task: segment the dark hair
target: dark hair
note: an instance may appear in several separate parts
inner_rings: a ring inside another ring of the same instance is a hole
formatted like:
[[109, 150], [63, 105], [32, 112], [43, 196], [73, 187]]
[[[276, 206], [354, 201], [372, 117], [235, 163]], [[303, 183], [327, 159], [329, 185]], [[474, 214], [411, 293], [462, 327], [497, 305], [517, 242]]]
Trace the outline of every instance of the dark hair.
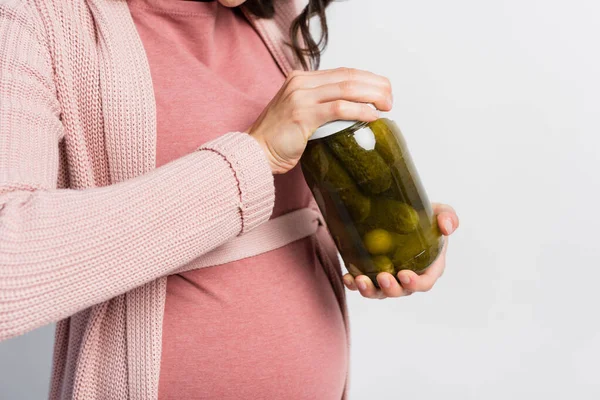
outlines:
[[[299, 61], [305, 70], [311, 68], [318, 69], [321, 55], [327, 44], [328, 40], [328, 30], [325, 9], [333, 0], [309, 0], [307, 7], [301, 13], [293, 22], [290, 29], [290, 45]], [[278, 0], [248, 0], [244, 5], [248, 11], [260, 18], [272, 18], [275, 13], [274, 2]], [[320, 22], [320, 36], [317, 41], [312, 37], [309, 27], [310, 18], [317, 16]], [[308, 64], [305, 57], [309, 58]]]

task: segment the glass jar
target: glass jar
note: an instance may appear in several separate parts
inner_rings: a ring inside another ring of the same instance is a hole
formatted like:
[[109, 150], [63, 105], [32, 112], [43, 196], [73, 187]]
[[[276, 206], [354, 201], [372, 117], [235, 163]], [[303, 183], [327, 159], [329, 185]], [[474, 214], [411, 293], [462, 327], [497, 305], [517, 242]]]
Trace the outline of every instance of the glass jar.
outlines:
[[442, 249], [443, 239], [426, 193], [422, 185], [400, 130], [391, 119], [382, 118], [370, 123], [338, 121], [327, 124], [317, 130], [310, 139], [300, 162], [307, 182], [327, 223], [328, 228], [349, 271], [354, 276], [365, 274], [377, 285], [376, 275], [380, 272], [389, 272], [395, 276], [399, 270], [409, 269], [421, 274], [435, 261]]

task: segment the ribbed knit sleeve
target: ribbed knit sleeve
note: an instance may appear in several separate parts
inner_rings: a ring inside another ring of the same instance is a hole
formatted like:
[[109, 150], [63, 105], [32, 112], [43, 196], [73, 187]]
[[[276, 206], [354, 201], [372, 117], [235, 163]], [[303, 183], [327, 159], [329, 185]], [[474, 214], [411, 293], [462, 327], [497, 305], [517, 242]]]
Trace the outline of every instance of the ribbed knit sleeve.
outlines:
[[0, 340], [18, 335], [114, 297], [171, 272], [239, 234], [250, 230], [269, 218], [274, 202], [273, 178], [260, 146], [254, 139], [244, 133], [229, 133], [203, 146], [197, 151], [144, 175], [112, 186], [82, 190], [56, 190], [58, 163], [58, 144], [64, 133], [60, 119], [60, 107], [53, 82], [52, 64], [37, 21], [24, 3], [8, 0], [0, 6]]

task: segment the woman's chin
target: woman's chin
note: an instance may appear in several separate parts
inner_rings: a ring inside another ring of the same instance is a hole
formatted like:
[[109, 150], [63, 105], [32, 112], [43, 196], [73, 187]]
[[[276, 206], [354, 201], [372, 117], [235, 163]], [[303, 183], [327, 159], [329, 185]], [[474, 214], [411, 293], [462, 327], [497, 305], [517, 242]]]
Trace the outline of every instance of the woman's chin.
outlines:
[[218, 0], [223, 6], [228, 7], [236, 7], [244, 3], [247, 0]]

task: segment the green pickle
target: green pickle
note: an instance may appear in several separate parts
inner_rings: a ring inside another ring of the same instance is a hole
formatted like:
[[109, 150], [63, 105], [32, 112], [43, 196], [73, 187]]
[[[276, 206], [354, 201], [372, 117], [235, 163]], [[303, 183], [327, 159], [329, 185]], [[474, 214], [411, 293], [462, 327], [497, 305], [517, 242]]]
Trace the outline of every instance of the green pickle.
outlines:
[[375, 136], [376, 140], [375, 150], [379, 153], [386, 163], [390, 165], [402, 160], [403, 156], [402, 151], [399, 145], [398, 140], [388, 125], [392, 122], [387, 119], [379, 119], [370, 123], [369, 126]]
[[[435, 261], [441, 251], [443, 242], [436, 220], [402, 135], [394, 122], [388, 119], [380, 119], [370, 123], [358, 123], [337, 133], [309, 141], [300, 162], [308, 184], [316, 199], [340, 253], [352, 276], [367, 275], [377, 287], [377, 273], [386, 272], [396, 275], [399, 270], [407, 269], [421, 273]], [[370, 150], [362, 147], [355, 139], [354, 134], [364, 128], [371, 130], [375, 139], [374, 148]]]
[[390, 253], [395, 247], [394, 238], [391, 233], [383, 229], [373, 229], [365, 234], [363, 240], [364, 245], [367, 250], [370, 254], [376, 255]]
[[395, 270], [394, 265], [392, 261], [389, 257], [383, 255], [372, 257], [372, 261], [378, 273], [383, 272], [387, 272], [393, 274], [395, 273]]
[[386, 198], [374, 198], [372, 201], [371, 211], [369, 215], [364, 221], [364, 225], [372, 229], [381, 228], [398, 233], [408, 233], [414, 231], [417, 227], [419, 223], [419, 216], [416, 210], [407, 204], [402, 202]]
[[348, 171], [357, 184], [368, 194], [377, 194], [386, 191], [391, 187], [392, 181], [392, 175], [384, 160], [376, 150], [368, 150], [360, 146], [351, 133], [342, 132], [331, 137], [327, 144], [334, 154]]
[[392, 259], [396, 272], [402, 270], [407, 269], [412, 270], [418, 273], [422, 272], [432, 263], [433, 263], [439, 254], [443, 242], [440, 238], [441, 234], [437, 225], [432, 225], [430, 231], [419, 230], [410, 234], [402, 235], [395, 238], [396, 246]]
[[360, 222], [366, 219], [370, 213], [371, 207], [371, 200], [360, 192], [355, 183], [345, 170], [329, 151], [326, 146], [321, 143], [316, 143], [308, 148], [303, 158], [303, 167], [309, 171], [317, 181], [327, 186], [332, 192], [336, 192], [342, 202], [347, 208], [354, 221]]
[[381, 194], [382, 196], [394, 199], [400, 199], [405, 202], [410, 204], [417, 210], [422, 210], [427, 208], [422, 200], [424, 196], [425, 192], [421, 184], [418, 179], [412, 159], [406, 148], [406, 144], [400, 135], [395, 135], [393, 131], [401, 132], [394, 122], [388, 119], [380, 119], [368, 124], [376, 138], [376, 143], [375, 150], [379, 152], [387, 164], [392, 166], [391, 171], [393, 182], [389, 189]]

